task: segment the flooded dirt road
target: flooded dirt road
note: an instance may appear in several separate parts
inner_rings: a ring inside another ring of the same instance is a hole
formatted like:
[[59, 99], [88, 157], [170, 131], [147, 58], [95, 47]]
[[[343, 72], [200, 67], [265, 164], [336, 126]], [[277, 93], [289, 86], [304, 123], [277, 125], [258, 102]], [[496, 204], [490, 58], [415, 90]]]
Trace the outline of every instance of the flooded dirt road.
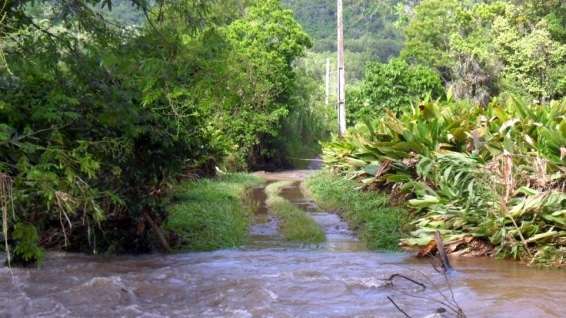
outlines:
[[[285, 197], [310, 212], [326, 231], [328, 242], [317, 246], [302, 246], [285, 243], [278, 234], [276, 220], [271, 217], [266, 209], [258, 209], [248, 246], [235, 250], [169, 255], [102, 257], [51, 254], [41, 269], [13, 269], [12, 275], [7, 268], [0, 269], [0, 317], [404, 317], [387, 298], [389, 296], [412, 317], [424, 317], [445, 306], [435, 300], [445, 301], [439, 293], [450, 298], [450, 290], [446, 281], [424, 260], [418, 260], [405, 253], [375, 252], [367, 251], [338, 216], [318, 210], [312, 202], [302, 196], [297, 182], [282, 193]], [[483, 259], [452, 259], [456, 272], [449, 277], [455, 298], [469, 317], [566, 317], [566, 271], [529, 268], [514, 262]], [[392, 287], [383, 280], [396, 272], [436, 286], [424, 290], [404, 280], [396, 280]], [[261, 198], [261, 188], [256, 195]], [[286, 175], [272, 178], [290, 177]]]

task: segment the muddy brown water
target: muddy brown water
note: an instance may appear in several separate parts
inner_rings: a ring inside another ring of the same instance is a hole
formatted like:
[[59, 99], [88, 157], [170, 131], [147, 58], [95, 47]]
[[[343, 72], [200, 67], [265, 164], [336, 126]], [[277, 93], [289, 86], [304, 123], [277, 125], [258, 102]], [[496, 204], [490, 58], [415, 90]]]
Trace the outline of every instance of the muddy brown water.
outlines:
[[[410, 254], [368, 251], [338, 216], [320, 210], [301, 194], [297, 183], [283, 192], [284, 196], [310, 212], [327, 233], [328, 243], [312, 246], [295, 245], [284, 242], [277, 232], [277, 223], [262, 204], [262, 189], [255, 190], [258, 206], [249, 245], [240, 249], [170, 255], [99, 257], [80, 255], [50, 254], [41, 269], [0, 269], [0, 317], [405, 317], [387, 300], [388, 296], [413, 317], [425, 317], [444, 305], [437, 303], [452, 294], [468, 317], [566, 317], [566, 271], [530, 268], [518, 263], [484, 258], [468, 259], [451, 259], [456, 271], [450, 275], [449, 282], [433, 270], [427, 261], [414, 259]], [[384, 279], [397, 272], [428, 284], [426, 290], [398, 278], [392, 286], [385, 284]], [[299, 173], [272, 177], [298, 181], [304, 176]]]

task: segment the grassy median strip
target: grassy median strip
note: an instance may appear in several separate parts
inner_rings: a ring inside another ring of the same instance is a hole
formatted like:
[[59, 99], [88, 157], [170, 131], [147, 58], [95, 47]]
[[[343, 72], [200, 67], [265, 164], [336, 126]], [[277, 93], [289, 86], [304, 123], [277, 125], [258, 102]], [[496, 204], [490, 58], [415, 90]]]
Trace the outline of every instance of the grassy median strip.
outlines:
[[167, 230], [174, 232], [178, 238], [176, 249], [199, 251], [238, 247], [246, 242], [250, 220], [250, 210], [246, 205], [246, 194], [248, 189], [262, 183], [263, 179], [247, 174], [230, 174], [218, 178], [184, 182], [178, 185], [167, 208], [168, 216], [165, 226]]
[[365, 192], [357, 189], [360, 185], [354, 181], [343, 178], [323, 170], [306, 180], [305, 187], [309, 194], [321, 208], [340, 212], [366, 243], [370, 249], [385, 249], [394, 250], [399, 248], [399, 241], [402, 236], [402, 228], [407, 222], [407, 212], [403, 209], [390, 207], [388, 196], [374, 192]]
[[281, 190], [286, 187], [292, 185], [293, 181], [280, 181], [271, 184], [266, 187], [267, 201], [268, 206], [279, 219], [280, 233], [289, 241], [311, 243], [319, 243], [325, 241], [325, 236], [324, 232], [311, 216], [291, 202], [281, 196]]

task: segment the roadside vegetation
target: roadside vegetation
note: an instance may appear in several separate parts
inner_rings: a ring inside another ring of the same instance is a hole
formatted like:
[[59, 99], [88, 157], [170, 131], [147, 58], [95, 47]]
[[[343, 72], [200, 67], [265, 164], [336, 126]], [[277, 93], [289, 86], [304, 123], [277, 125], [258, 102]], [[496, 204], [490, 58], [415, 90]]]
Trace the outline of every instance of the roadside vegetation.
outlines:
[[409, 219], [406, 211], [401, 208], [392, 207], [389, 197], [385, 194], [363, 191], [357, 182], [333, 174], [327, 171], [323, 171], [310, 177], [305, 183], [305, 189], [321, 208], [337, 212], [345, 218], [353, 229], [357, 231], [359, 235], [366, 243], [369, 249], [380, 249], [395, 250], [399, 248], [399, 241], [403, 236]]
[[279, 181], [268, 185], [265, 190], [267, 197], [266, 203], [269, 208], [279, 220], [279, 228], [280, 232], [286, 240], [294, 242], [309, 243], [320, 243], [326, 240], [324, 232], [321, 228], [307, 212], [301, 209], [291, 202], [281, 196], [281, 191], [286, 187], [290, 186], [294, 181]]
[[[405, 248], [424, 249], [431, 243], [435, 231], [440, 231], [450, 252], [459, 255], [493, 255], [523, 260], [530, 263], [560, 266], [566, 264], [566, 88], [566, 28], [566, 11], [559, 1], [488, 1], [424, 0], [414, 4], [405, 3], [397, 21], [405, 36], [405, 43], [398, 59], [386, 63], [369, 65], [364, 80], [350, 91], [348, 104], [352, 127], [345, 136], [323, 144], [323, 160], [333, 176], [356, 181], [349, 187], [362, 189], [368, 195], [401, 205], [411, 213], [413, 231], [400, 241]], [[332, 195], [348, 208], [355, 205], [336, 189]], [[320, 183], [320, 188], [341, 187], [328, 181]], [[321, 202], [334, 202], [327, 196], [319, 196]]]
[[175, 189], [166, 208], [168, 216], [165, 222], [165, 229], [172, 232], [175, 238], [173, 248], [182, 250], [203, 251], [224, 248], [234, 248], [240, 246], [246, 242], [251, 217], [250, 212], [254, 210], [248, 203], [247, 195], [250, 188], [261, 185], [265, 180], [248, 174], [230, 174], [216, 178], [182, 182]]
[[[213, 176], [217, 167], [231, 172], [288, 166], [290, 158], [318, 150], [315, 142], [326, 135], [326, 112], [318, 111], [321, 101], [320, 87], [294, 64], [313, 43], [294, 18], [277, 0], [258, 1], [236, 0], [219, 1], [185, 0], [68, 0], [0, 1], [0, 187], [0, 207], [2, 214], [2, 246], [15, 263], [32, 263], [41, 259], [44, 248], [93, 253], [143, 253], [155, 249], [168, 250], [171, 243], [161, 227], [166, 222], [180, 233], [181, 244], [196, 249], [235, 244], [241, 240], [243, 218], [227, 221], [224, 214], [216, 222], [234, 222], [234, 230], [224, 223], [225, 237], [215, 238], [205, 230], [197, 233], [210, 235], [198, 240], [190, 233], [199, 223], [212, 224], [213, 220], [184, 220], [177, 205], [175, 217], [168, 219], [167, 201], [179, 178]], [[228, 204], [234, 200], [212, 195], [215, 186], [205, 184], [182, 184], [196, 207], [203, 201], [196, 194], [211, 199], [207, 204]], [[199, 186], [193, 193], [186, 187]], [[180, 230], [181, 223], [189, 227]]]
[[513, 99], [501, 104], [492, 103], [486, 109], [456, 102], [429, 102], [408, 110], [398, 118], [391, 114], [350, 130], [347, 136], [324, 145], [324, 159], [328, 167], [335, 172], [359, 180], [358, 187], [390, 194], [393, 200], [405, 202], [407, 208], [417, 212], [413, 223], [416, 228], [411, 237], [402, 240], [403, 245], [410, 247], [423, 247], [429, 244], [436, 230], [440, 230], [453, 253], [473, 254], [479, 249], [480, 253], [506, 256], [544, 263], [563, 263], [566, 250], [566, 215], [564, 211], [566, 207], [564, 155], [566, 103], [554, 103], [543, 108], [537, 105], [525, 105]]

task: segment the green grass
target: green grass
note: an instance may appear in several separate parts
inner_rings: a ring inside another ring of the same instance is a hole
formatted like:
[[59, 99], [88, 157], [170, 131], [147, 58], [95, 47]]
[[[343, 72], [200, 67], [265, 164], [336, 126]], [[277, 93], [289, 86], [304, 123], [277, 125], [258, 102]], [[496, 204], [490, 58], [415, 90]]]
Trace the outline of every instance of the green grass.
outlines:
[[266, 188], [267, 199], [266, 203], [271, 210], [279, 219], [279, 228], [281, 233], [286, 240], [295, 242], [314, 243], [320, 243], [326, 240], [324, 232], [316, 222], [304, 211], [291, 202], [280, 196], [281, 189], [290, 185], [294, 182], [292, 181], [281, 181], [268, 185]]
[[369, 249], [380, 249], [395, 250], [399, 249], [399, 241], [402, 236], [402, 228], [408, 223], [408, 213], [403, 209], [391, 207], [387, 196], [376, 192], [365, 192], [357, 189], [361, 184], [324, 171], [318, 173], [306, 180], [305, 188], [321, 208], [336, 211], [343, 215], [353, 228], [357, 230], [360, 236], [367, 244]]
[[225, 248], [235, 248], [246, 242], [250, 220], [250, 209], [246, 205], [246, 193], [249, 188], [262, 183], [263, 179], [247, 174], [231, 174], [217, 178], [184, 182], [178, 185], [167, 208], [168, 216], [165, 225], [166, 229], [175, 233], [180, 238], [176, 248], [182, 250], [204, 251]]

